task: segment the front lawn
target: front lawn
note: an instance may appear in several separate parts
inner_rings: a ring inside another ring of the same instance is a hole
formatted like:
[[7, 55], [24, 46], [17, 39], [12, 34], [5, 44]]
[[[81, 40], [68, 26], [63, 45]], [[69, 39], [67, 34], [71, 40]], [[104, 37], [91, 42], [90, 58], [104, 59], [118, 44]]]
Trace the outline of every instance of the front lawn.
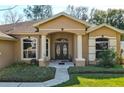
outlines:
[[124, 74], [71, 74], [70, 76], [70, 80], [61, 84], [57, 85], [57, 87], [124, 87]]
[[117, 87], [115, 86], [121, 87], [119, 86], [124, 87], [124, 70], [123, 66], [118, 66], [120, 65], [116, 66], [113, 68], [106, 68], [93, 66], [79, 67], [70, 67], [68, 70], [70, 76], [70, 80], [68, 80], [68, 81], [58, 85], [55, 86], [59, 87], [63, 87], [65, 86], [72, 87]]
[[55, 75], [55, 68], [47, 67], [39, 67], [34, 65], [30, 65], [25, 63], [17, 63], [19, 64], [14, 64], [6, 68], [0, 70], [0, 82], [41, 82], [46, 81], [50, 79], [53, 79]]

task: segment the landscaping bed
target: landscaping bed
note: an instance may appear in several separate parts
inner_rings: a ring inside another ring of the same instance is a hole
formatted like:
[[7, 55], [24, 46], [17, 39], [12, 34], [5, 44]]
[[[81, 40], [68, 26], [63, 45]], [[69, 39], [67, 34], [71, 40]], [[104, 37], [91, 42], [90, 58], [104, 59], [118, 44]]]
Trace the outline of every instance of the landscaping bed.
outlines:
[[69, 74], [79, 74], [92, 73], [103, 73], [106, 74], [104, 73], [108, 74], [106, 73], [111, 74], [124, 74], [124, 70], [123, 66], [116, 66], [113, 68], [107, 68], [92, 66], [87, 66], [85, 67], [70, 67], [68, 70]]
[[24, 63], [17, 63], [15, 64], [14, 64], [6, 68], [0, 70], [0, 82], [41, 82], [49, 80], [54, 78], [55, 74], [55, 68], [49, 67], [39, 67], [35, 65], [32, 65]]

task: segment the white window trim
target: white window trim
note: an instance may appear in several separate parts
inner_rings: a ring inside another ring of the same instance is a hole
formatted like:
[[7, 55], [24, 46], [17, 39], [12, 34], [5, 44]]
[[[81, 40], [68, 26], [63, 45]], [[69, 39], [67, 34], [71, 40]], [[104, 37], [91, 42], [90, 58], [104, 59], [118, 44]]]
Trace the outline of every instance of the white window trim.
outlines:
[[[27, 37], [22, 37], [21, 40], [21, 60], [25, 60], [29, 61], [30, 60], [34, 58], [23, 58], [23, 40], [26, 39], [30, 39]], [[36, 40], [36, 59], [38, 59], [38, 44], [37, 46], [38, 42], [38, 39], [34, 37], [29, 37]]]

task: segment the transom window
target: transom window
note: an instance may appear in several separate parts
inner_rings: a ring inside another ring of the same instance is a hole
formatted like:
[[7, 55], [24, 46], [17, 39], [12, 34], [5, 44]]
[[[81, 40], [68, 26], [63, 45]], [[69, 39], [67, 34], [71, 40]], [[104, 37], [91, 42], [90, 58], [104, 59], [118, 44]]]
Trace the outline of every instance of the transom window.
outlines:
[[107, 50], [108, 48], [108, 39], [106, 38], [97, 38], [96, 41], [96, 58], [99, 58], [100, 53]]
[[23, 45], [22, 50], [22, 55], [23, 53], [22, 57], [23, 55], [23, 59], [33, 59], [34, 58], [35, 59], [37, 55], [36, 54], [36, 48], [37, 50], [36, 46], [37, 47], [36, 43], [37, 45], [36, 40], [38, 39], [34, 38], [26, 38], [22, 39], [22, 47]]
[[55, 42], [68, 42], [68, 40], [64, 38], [60, 38], [55, 40], [57, 41]]

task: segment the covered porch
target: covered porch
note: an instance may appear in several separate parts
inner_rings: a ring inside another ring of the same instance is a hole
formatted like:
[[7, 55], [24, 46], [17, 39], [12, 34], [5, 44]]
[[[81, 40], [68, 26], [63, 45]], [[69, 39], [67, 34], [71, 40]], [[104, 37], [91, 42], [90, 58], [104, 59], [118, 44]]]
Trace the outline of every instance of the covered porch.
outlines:
[[85, 58], [83, 58], [83, 45], [82, 40], [83, 34], [77, 34], [73, 32], [74, 33], [70, 32], [63, 31], [59, 32], [56, 32], [48, 33], [44, 35], [41, 35], [40, 42], [41, 43], [40, 46], [40, 55], [39, 64], [40, 66], [47, 65], [47, 63], [51, 62], [62, 63], [68, 62], [72, 62], [77, 66], [85, 66]]

